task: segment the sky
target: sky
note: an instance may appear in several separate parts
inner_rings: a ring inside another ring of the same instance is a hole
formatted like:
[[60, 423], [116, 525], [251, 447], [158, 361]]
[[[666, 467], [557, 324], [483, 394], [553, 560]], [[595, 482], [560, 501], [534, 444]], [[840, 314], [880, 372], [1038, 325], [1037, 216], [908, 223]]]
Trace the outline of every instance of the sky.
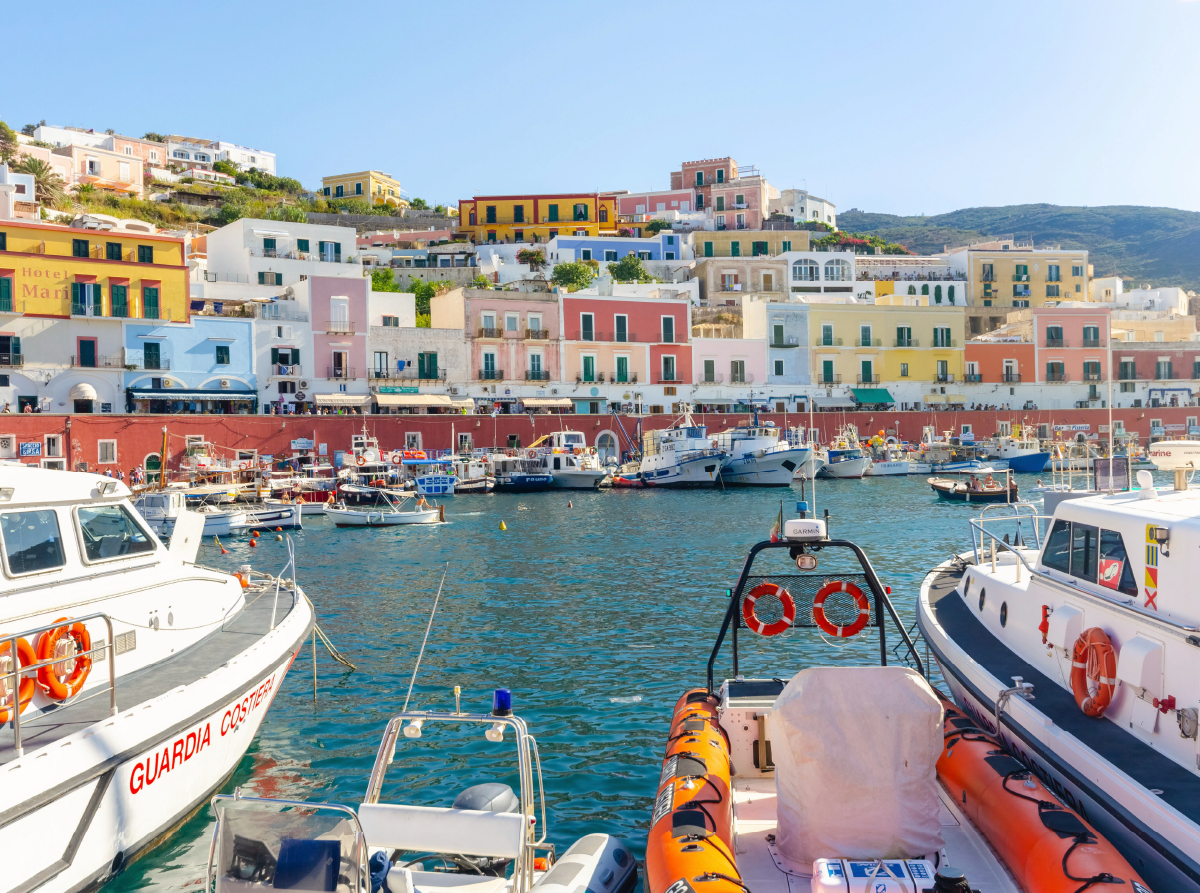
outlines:
[[322, 175], [376, 168], [396, 176], [409, 195], [447, 204], [472, 195], [663, 189], [682, 161], [728, 155], [759, 170], [777, 188], [801, 187], [846, 209], [928, 216], [966, 207], [1044, 202], [1067, 205], [1151, 204], [1200, 211], [1200, 2], [1196, 0], [1018, 0], [684, 3], [623, 2], [427, 3], [206, 3], [202, 14], [182, 8], [145, 11], [69, 1], [55, 6], [55, 19], [72, 23], [72, 39], [43, 44], [48, 19], [37, 5], [14, 4], [3, 17], [11, 45], [41, 49], [18, 52], [0, 84], [0, 118], [15, 128], [42, 121], [140, 136], [149, 130], [225, 140], [277, 153], [279, 172], [315, 189]]

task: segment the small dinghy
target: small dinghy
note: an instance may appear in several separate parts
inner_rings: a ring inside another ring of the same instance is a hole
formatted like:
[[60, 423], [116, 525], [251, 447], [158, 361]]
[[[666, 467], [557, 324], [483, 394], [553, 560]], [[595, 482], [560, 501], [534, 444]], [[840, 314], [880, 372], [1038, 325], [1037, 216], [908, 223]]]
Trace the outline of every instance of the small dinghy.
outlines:
[[343, 503], [327, 506], [325, 514], [338, 527], [374, 527], [419, 524], [431, 524], [444, 522], [444, 507], [430, 504], [423, 504], [423, 498], [410, 509], [401, 511], [396, 499], [412, 498], [410, 494], [399, 495], [381, 489], [378, 493], [378, 499], [374, 506], [347, 506]]
[[[511, 712], [511, 692], [498, 689], [490, 713], [407, 711], [394, 716], [386, 727], [362, 803], [355, 808], [337, 804], [244, 797], [237, 791], [211, 800], [217, 823], [210, 852], [205, 889], [218, 893], [247, 893], [280, 889], [388, 893], [572, 893], [586, 889], [598, 893], [631, 893], [639, 883], [635, 856], [621, 840], [598, 832], [581, 837], [559, 856], [549, 841], [538, 744], [523, 721]], [[410, 802], [428, 760], [443, 760], [448, 745], [462, 758], [453, 771], [474, 782], [451, 800], [428, 806]], [[517, 790], [493, 778], [498, 765], [517, 783]], [[505, 741], [517, 757], [510, 769], [499, 748]], [[487, 781], [471, 779], [471, 771], [488, 770]]]
[[993, 483], [974, 486], [977, 482], [972, 479], [965, 480], [933, 477], [926, 480], [939, 498], [947, 501], [977, 503], [994, 503], [1017, 502], [1018, 488], [1015, 480], [1012, 480], [1007, 488], [1002, 484]]

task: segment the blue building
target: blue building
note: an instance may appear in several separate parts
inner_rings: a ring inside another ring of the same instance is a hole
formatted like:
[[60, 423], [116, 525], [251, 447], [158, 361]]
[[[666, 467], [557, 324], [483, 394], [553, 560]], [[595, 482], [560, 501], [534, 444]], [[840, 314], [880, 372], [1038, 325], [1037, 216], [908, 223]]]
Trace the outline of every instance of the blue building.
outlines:
[[187, 324], [159, 324], [129, 321], [124, 328], [126, 370], [125, 377], [127, 411], [132, 412], [169, 413], [256, 413], [258, 403], [258, 392], [255, 371], [253, 322], [251, 318], [193, 315]]
[[615, 262], [633, 253], [645, 261], [668, 261], [684, 259], [683, 235], [667, 231], [646, 238], [620, 237], [557, 236], [548, 243], [547, 259], [553, 263], [586, 260], [594, 260], [600, 262]]

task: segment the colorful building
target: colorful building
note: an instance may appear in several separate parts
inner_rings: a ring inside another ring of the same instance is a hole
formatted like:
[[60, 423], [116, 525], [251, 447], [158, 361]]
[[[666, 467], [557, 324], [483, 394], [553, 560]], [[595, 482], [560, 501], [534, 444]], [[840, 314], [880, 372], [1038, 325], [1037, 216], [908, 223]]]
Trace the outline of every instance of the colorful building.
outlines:
[[649, 218], [674, 212], [681, 213], [689, 213], [694, 210], [694, 198], [692, 188], [673, 188], [668, 190], [633, 193], [614, 193], [617, 203], [617, 213], [622, 217], [633, 217], [643, 215]]
[[506, 196], [479, 196], [459, 201], [459, 230], [477, 243], [493, 242], [546, 242], [560, 235], [591, 237], [616, 234], [617, 200], [613, 194], [582, 193]]
[[806, 231], [780, 231], [772, 230], [736, 231], [705, 231], [692, 234], [697, 259], [713, 257], [742, 257], [775, 256], [792, 251], [808, 251], [810, 247], [810, 233]]
[[143, 161], [136, 155], [101, 148], [72, 144], [52, 150], [52, 155], [62, 158], [72, 172], [72, 183], [79, 185], [89, 185], [99, 190], [140, 198], [143, 193]]
[[389, 174], [373, 170], [322, 177], [322, 195], [327, 198], [361, 198], [375, 205], [403, 208], [409, 207], [409, 202], [405, 198], [400, 182]]
[[253, 414], [257, 411], [258, 393], [255, 375], [253, 319], [195, 316], [188, 324], [127, 323], [124, 328], [124, 354], [126, 365], [137, 367], [126, 373], [126, 412]]
[[690, 259], [692, 252], [688, 236], [668, 231], [644, 238], [616, 236], [593, 237], [557, 236], [547, 245], [547, 260], [554, 263], [576, 261], [616, 262], [629, 255], [634, 255], [645, 261], [668, 261]]

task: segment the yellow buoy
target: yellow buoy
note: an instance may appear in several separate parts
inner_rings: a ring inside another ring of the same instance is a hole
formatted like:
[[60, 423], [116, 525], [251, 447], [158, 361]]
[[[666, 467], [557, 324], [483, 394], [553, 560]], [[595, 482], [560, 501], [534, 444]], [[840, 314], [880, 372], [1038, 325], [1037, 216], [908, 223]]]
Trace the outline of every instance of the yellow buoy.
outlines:
[[499, 529], [502, 531], [508, 530], [507, 529], [505, 522], [502, 520], [500, 523]]
[[283, 536], [278, 534], [275, 538], [276, 541], [281, 541], [283, 540]]

